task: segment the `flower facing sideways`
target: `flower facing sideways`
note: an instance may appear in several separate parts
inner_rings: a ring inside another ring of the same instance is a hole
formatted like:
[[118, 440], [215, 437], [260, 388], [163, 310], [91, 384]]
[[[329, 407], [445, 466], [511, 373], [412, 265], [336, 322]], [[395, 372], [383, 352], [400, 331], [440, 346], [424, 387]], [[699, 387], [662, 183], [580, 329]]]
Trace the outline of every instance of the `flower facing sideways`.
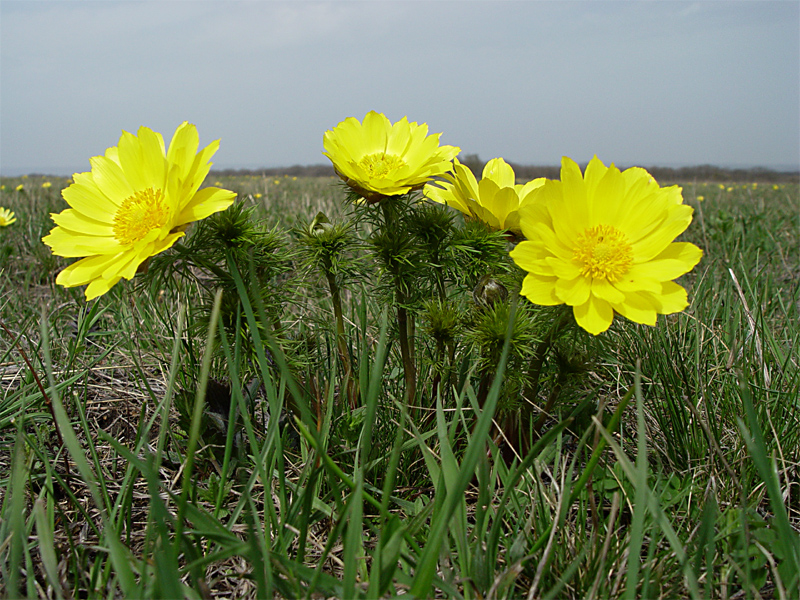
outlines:
[[16, 221], [15, 213], [5, 208], [0, 207], [0, 227], [4, 227], [10, 225]]
[[355, 191], [370, 203], [378, 202], [384, 197], [404, 194], [412, 190], [421, 189], [431, 177], [443, 174], [451, 168], [453, 159], [461, 149], [451, 146], [439, 146], [439, 134], [428, 135], [428, 128], [426, 124], [409, 123], [406, 117], [393, 124], [385, 115], [372, 111], [365, 116], [363, 123], [351, 116], [324, 134], [324, 153], [332, 162], [339, 176]]
[[61, 193], [71, 208], [50, 216], [57, 225], [43, 240], [57, 256], [84, 257], [59, 273], [56, 282], [66, 288], [88, 284], [85, 293], [88, 300], [104, 294], [122, 278], [131, 279], [146, 260], [172, 246], [184, 233], [189, 224], [225, 209], [232, 204], [236, 193], [214, 187], [199, 189], [211, 166], [209, 160], [219, 147], [217, 140], [198, 152], [199, 137], [195, 126], [185, 122], [177, 128], [167, 151], [161, 135], [145, 127], [139, 128], [137, 136], [123, 131], [118, 145], [107, 150], [105, 155], [91, 158], [92, 172], [75, 174], [73, 183]]
[[703, 252], [692, 243], [673, 242], [691, 223], [693, 209], [684, 203], [679, 186], [661, 188], [645, 169], [631, 168], [621, 172], [614, 166], [607, 167], [595, 157], [588, 165], [583, 175], [575, 162], [565, 157], [562, 162], [561, 181], [547, 181], [520, 210], [521, 229], [529, 241], [520, 242], [510, 256], [527, 273], [520, 293], [534, 303], [542, 305], [572, 305], [577, 324], [595, 336], [610, 327], [615, 312], [635, 322], [655, 325], [658, 314], [670, 314], [682, 311], [688, 306], [686, 290], [672, 280], [690, 271], [700, 260]]
[[426, 185], [424, 192], [427, 197], [434, 201], [451, 206], [469, 217], [482, 221], [497, 231], [510, 231], [519, 237], [522, 233], [519, 224], [519, 208], [528, 198], [533, 190], [544, 184], [545, 178], [539, 178], [522, 185], [516, 184], [514, 170], [501, 158], [496, 158], [489, 161], [484, 167], [481, 180], [479, 183], [470, 169], [455, 159], [452, 173], [443, 174], [444, 181], [439, 181]]

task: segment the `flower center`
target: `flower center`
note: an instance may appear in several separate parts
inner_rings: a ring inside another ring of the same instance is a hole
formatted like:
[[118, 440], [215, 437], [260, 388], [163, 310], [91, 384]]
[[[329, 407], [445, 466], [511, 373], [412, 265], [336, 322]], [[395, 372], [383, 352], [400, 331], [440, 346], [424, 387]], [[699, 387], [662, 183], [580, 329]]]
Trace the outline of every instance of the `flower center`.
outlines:
[[367, 172], [371, 178], [379, 179], [384, 178], [391, 172], [406, 166], [405, 160], [395, 155], [388, 155], [384, 153], [376, 153], [364, 156], [359, 162], [359, 166]]
[[169, 207], [165, 201], [163, 191], [151, 188], [139, 191], [127, 198], [118, 209], [114, 218], [113, 231], [118, 241], [123, 245], [133, 244], [144, 238], [150, 231], [164, 227], [170, 215]]
[[576, 246], [573, 253], [573, 258], [581, 267], [581, 272], [583, 276], [601, 279], [605, 278], [610, 282], [616, 282], [629, 271], [632, 261], [632, 249], [624, 233], [609, 225], [599, 225], [588, 229], [578, 236]]

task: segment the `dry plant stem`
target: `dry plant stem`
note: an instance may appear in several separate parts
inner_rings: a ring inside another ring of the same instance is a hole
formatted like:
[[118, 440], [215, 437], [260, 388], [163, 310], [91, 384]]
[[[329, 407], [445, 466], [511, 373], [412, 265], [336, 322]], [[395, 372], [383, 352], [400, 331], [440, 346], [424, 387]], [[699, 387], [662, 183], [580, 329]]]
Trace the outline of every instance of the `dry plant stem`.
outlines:
[[[4, 322], [0, 321], [0, 325], [12, 341], [15, 340], [15, 345], [27, 366], [33, 376], [36, 383], [51, 414], [59, 443], [60, 449], [64, 449], [64, 442], [60, 430], [56, 424], [57, 422], [52, 403], [37, 373], [34, 369], [26, 354], [19, 343], [19, 338], [16, 338], [6, 326]], [[68, 459], [65, 453], [63, 457], [66, 475], [68, 484], [71, 474]]]

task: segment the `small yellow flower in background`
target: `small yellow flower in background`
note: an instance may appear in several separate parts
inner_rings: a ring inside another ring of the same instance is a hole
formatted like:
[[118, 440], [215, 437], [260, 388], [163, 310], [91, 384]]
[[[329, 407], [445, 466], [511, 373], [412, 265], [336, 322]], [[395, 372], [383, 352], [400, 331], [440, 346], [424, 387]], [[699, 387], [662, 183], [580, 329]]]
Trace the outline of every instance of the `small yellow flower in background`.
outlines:
[[431, 177], [441, 175], [452, 168], [452, 161], [461, 149], [451, 146], [439, 146], [439, 134], [428, 135], [428, 125], [409, 122], [406, 117], [393, 124], [385, 115], [372, 111], [365, 116], [363, 123], [351, 116], [324, 134], [324, 154], [331, 160], [338, 175], [355, 191], [370, 203], [378, 202], [385, 197], [405, 194], [410, 191], [421, 189]]
[[720, 183], [719, 185], [718, 183], [718, 186], [720, 190], [724, 190], [725, 189], [725, 185]]
[[22, 184], [20, 184], [16, 186], [15, 191], [19, 192], [24, 190], [24, 185]]
[[254, 196], [254, 198], [258, 199], [262, 198], [263, 194], [259, 193], [255, 193]]
[[280, 184], [280, 180], [279, 179], [275, 179], [274, 181], [273, 179], [273, 183], [274, 185], [278, 185]]
[[496, 158], [489, 161], [484, 167], [481, 180], [479, 183], [470, 169], [455, 159], [452, 174], [447, 173], [442, 176], [446, 180], [427, 184], [424, 189], [425, 195], [432, 200], [453, 207], [470, 217], [482, 221], [497, 231], [510, 231], [518, 236], [522, 234], [519, 223], [519, 208], [533, 190], [544, 184], [545, 178], [539, 178], [522, 185], [516, 184], [514, 169], [501, 158]]
[[693, 208], [684, 204], [680, 186], [661, 188], [646, 170], [632, 167], [621, 173], [615, 166], [607, 167], [595, 157], [588, 165], [584, 175], [575, 162], [566, 157], [562, 160], [561, 181], [548, 181], [533, 192], [532, 198], [520, 208], [520, 222], [523, 233], [529, 241], [520, 242], [511, 253], [513, 260], [527, 272], [520, 293], [538, 305], [570, 304], [577, 323], [594, 336], [608, 329], [616, 312], [636, 322], [655, 326], [657, 315], [680, 312], [688, 306], [686, 290], [672, 280], [690, 271], [700, 260], [703, 252], [691, 243], [672, 242], [691, 223]]
[[26, 173], [25, 175], [22, 175], [21, 178], [23, 179], [27, 179], [29, 177]]
[[15, 213], [5, 208], [0, 207], [0, 227], [4, 227], [10, 225], [16, 221]]
[[755, 189], [759, 186], [758, 185], [757, 182], [753, 182], [755, 183], [752, 183], [752, 188]]
[[0, 184], [0, 191], [5, 191], [6, 189], [6, 188], [5, 184]]
[[52, 187], [52, 183], [48, 181], [46, 181], [42, 183], [42, 188], [46, 188], [45, 189]]
[[731, 192], [733, 191], [733, 187], [727, 187], [727, 191], [726, 189], [727, 192]]
[[297, 179], [296, 175], [295, 177], [294, 175], [292, 178], [292, 181], [296, 181]]
[[231, 205], [236, 194], [231, 191], [210, 187], [198, 190], [211, 166], [210, 159], [219, 147], [219, 140], [198, 151], [199, 137], [195, 126], [184, 121], [177, 129], [166, 151], [162, 135], [146, 127], [139, 127], [138, 136], [123, 131], [118, 146], [109, 148], [105, 154], [91, 159], [92, 172], [74, 174], [74, 184], [62, 190], [62, 195], [71, 208], [50, 216], [57, 225], [43, 240], [56, 255], [68, 257], [87, 257], [72, 264], [59, 273], [55, 283], [68, 287], [86, 285], [86, 299], [90, 300], [105, 293], [122, 278], [131, 279], [146, 260], [172, 246], [184, 233], [190, 223], [202, 219]]
[[699, 195], [698, 197], [697, 195], [697, 201], [701, 202], [705, 199], [703, 195]]
[[779, 190], [780, 188], [780, 186], [776, 184], [773, 184], [773, 190]]

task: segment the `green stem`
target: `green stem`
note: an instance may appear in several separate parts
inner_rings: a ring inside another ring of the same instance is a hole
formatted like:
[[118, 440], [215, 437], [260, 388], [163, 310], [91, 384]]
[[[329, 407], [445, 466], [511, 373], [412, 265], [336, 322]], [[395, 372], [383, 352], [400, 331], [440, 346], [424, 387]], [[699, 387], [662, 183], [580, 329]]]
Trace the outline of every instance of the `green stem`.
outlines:
[[398, 284], [396, 292], [398, 332], [402, 360], [404, 368], [405, 384], [406, 384], [405, 397], [406, 403], [409, 405], [414, 402], [416, 394], [416, 371], [410, 348], [409, 337], [409, 328], [408, 315], [406, 309], [403, 305], [404, 298]]
[[344, 371], [344, 381], [343, 392], [346, 396], [352, 409], [357, 407], [357, 386], [354, 379], [346, 341], [340, 290], [334, 275], [331, 271], [329, 261], [326, 261], [324, 270], [330, 291], [336, 325], [336, 337], [337, 349], [340, 361]]
[[[541, 430], [548, 415], [557, 401], [566, 378], [566, 373], [559, 373], [557, 380], [548, 398], [546, 405], [531, 429], [529, 426], [532, 410], [528, 407], [522, 410], [518, 420], [509, 421], [504, 428], [504, 433], [509, 440], [515, 440], [518, 451], [524, 456], [527, 452], [533, 439], [539, 438]], [[530, 386], [523, 395], [534, 403], [538, 397], [541, 375], [545, 361], [554, 341], [571, 321], [571, 307], [565, 306], [561, 313], [554, 321], [549, 331], [537, 346], [532, 359], [529, 371], [532, 381]]]
[[529, 371], [533, 382], [526, 392], [525, 396], [534, 400], [538, 395], [541, 372], [548, 352], [552, 346], [553, 341], [569, 321], [570, 312], [569, 307], [565, 307], [561, 314], [555, 321], [546, 335], [538, 345], [532, 359]]
[[[398, 327], [398, 335], [404, 371], [405, 387], [405, 400], [408, 406], [415, 402], [416, 392], [416, 370], [412, 353], [413, 333], [413, 325], [406, 309], [406, 297], [401, 274], [396, 272], [394, 276], [396, 312]], [[381, 204], [384, 220], [384, 226], [387, 231], [396, 231], [400, 229], [399, 217], [396, 207], [384, 200]]]
[[537, 439], [540, 435], [540, 431], [552, 409], [560, 393], [566, 379], [566, 372], [562, 371], [558, 375], [556, 382], [549, 396], [546, 404], [533, 426], [533, 436]]

